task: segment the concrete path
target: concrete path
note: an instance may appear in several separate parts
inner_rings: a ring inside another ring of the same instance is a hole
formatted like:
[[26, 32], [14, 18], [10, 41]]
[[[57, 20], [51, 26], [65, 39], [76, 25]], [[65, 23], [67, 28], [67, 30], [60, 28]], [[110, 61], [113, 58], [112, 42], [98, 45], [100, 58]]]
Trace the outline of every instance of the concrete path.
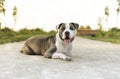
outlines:
[[47, 59], [41, 56], [35, 56], [25, 55], [19, 52], [22, 47], [24, 42], [12, 43], [1, 45], [0, 46], [0, 79], [120, 79], [120, 45], [113, 44], [109, 43], [91, 40], [77, 37], [73, 43], [73, 48], [72, 52], [73, 56], [72, 61], [68, 62], [69, 61], [64, 61], [56, 59]]

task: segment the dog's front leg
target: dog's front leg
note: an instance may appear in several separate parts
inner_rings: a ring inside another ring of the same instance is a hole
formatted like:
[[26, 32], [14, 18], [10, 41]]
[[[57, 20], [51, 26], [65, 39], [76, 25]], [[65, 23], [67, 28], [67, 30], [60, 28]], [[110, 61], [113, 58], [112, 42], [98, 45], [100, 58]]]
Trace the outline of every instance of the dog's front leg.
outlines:
[[44, 57], [48, 58], [52, 58], [52, 56], [55, 52], [57, 49], [55, 45], [53, 44], [51, 44], [49, 49], [45, 51], [47, 52], [44, 53]]
[[52, 56], [53, 59], [63, 59], [61, 60], [71, 61], [71, 57], [64, 55], [66, 54], [60, 53], [55, 52]]
[[70, 57], [72, 56], [71, 52], [72, 48], [72, 45], [70, 45], [67, 50], [64, 54]]

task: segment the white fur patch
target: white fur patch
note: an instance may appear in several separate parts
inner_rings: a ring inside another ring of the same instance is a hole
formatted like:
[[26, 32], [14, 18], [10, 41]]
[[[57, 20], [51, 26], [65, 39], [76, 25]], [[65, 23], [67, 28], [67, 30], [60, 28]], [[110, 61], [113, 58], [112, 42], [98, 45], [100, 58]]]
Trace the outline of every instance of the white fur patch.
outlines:
[[70, 38], [72, 38], [76, 36], [77, 32], [76, 30], [70, 30], [70, 25], [69, 24], [65, 24], [67, 25], [64, 27], [66, 27], [62, 34], [62, 38], [65, 39], [65, 33], [67, 30], [70, 34]]
[[[66, 60], [71, 60], [70, 53], [72, 49], [72, 43], [71, 42], [69, 43], [64, 43], [64, 41], [62, 40], [61, 39], [59, 35], [59, 30], [58, 33], [56, 35], [56, 44], [55, 44], [57, 48], [57, 51], [52, 55], [52, 59], [53, 58], [57, 59], [55, 58]], [[69, 34], [70, 39], [75, 37], [77, 32], [76, 30], [70, 30], [70, 26], [71, 25], [67, 24], [65, 25], [65, 29], [62, 34], [62, 39], [64, 39], [66, 38], [65, 33], [66, 31], [70, 33]]]

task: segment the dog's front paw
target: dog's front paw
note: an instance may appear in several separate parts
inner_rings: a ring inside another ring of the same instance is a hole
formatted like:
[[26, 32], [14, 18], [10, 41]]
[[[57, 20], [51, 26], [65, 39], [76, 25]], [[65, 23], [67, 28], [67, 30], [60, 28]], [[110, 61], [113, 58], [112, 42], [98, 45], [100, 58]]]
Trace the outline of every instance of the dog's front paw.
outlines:
[[44, 57], [47, 58], [51, 58], [52, 54], [53, 53], [47, 52], [45, 52]]
[[68, 56], [63, 59], [63, 60], [67, 61], [71, 61], [72, 60], [71, 57]]

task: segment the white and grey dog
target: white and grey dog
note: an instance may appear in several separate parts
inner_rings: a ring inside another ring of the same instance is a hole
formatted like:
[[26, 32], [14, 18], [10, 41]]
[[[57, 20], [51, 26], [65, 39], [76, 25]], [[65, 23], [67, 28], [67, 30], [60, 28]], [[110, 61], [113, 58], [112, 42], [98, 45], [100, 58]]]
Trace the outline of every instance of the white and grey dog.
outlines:
[[25, 43], [21, 51], [22, 52], [25, 54], [32, 55], [42, 55], [47, 58], [61, 59], [65, 60], [70, 61], [71, 59], [70, 53], [72, 49], [72, 42], [74, 39], [77, 33], [77, 30], [79, 26], [77, 23], [61, 23], [57, 26], [57, 29], [58, 33], [57, 31], [56, 36], [40, 37], [33, 37], [28, 39]]

